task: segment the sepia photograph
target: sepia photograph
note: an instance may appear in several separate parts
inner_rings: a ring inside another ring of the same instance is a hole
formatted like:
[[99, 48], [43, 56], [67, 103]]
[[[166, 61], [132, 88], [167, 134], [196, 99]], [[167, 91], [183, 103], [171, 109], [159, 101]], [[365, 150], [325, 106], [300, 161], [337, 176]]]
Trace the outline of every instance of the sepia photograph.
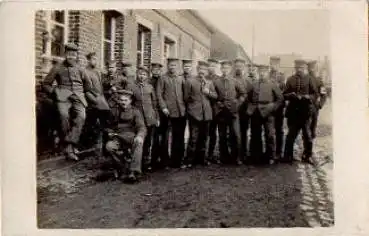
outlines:
[[37, 166], [37, 226], [42, 229], [71, 228], [79, 229], [100, 228], [175, 228], [334, 227], [332, 124], [332, 84], [330, 50], [329, 11], [322, 9], [279, 10], [217, 9], [112, 9], [90, 10], [55, 9], [36, 11], [34, 15]]

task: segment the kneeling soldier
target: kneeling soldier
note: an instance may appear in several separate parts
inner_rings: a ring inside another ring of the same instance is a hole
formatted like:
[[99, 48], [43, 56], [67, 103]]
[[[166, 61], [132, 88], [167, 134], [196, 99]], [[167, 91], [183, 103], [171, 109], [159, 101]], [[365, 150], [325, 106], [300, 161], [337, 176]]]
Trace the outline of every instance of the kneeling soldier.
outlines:
[[122, 153], [123, 153], [130, 149], [131, 151], [131, 161], [128, 168], [130, 173], [126, 179], [133, 182], [137, 181], [138, 176], [142, 173], [141, 169], [143, 144], [146, 133], [144, 121], [140, 112], [131, 105], [133, 92], [125, 90], [120, 90], [117, 96], [117, 100], [118, 104], [112, 108], [112, 116], [109, 122], [109, 127], [106, 131], [109, 140], [106, 144], [106, 150], [108, 154], [114, 161], [117, 173], [115, 177], [120, 177], [126, 165], [125, 160], [122, 159]]
[[216, 99], [217, 97], [214, 87], [211, 81], [206, 80], [208, 66], [207, 62], [199, 61], [197, 69], [198, 71], [198, 77], [190, 78], [185, 81], [184, 94], [184, 99], [186, 103], [189, 121], [190, 135], [187, 152], [187, 157], [185, 163], [188, 167], [198, 164], [206, 165], [208, 164], [205, 160], [206, 146], [209, 130], [209, 123], [212, 118], [212, 107], [210, 101], [212, 99]]
[[250, 104], [247, 110], [247, 114], [251, 117], [251, 131], [250, 150], [252, 158], [257, 158], [262, 156], [263, 149], [262, 140], [262, 127], [264, 129], [266, 148], [266, 160], [268, 160], [270, 164], [273, 164], [276, 156], [275, 134], [274, 121], [274, 113], [283, 101], [283, 96], [281, 91], [277, 85], [268, 78], [269, 68], [265, 65], [259, 65], [259, 80], [253, 83], [252, 89], [249, 93]]

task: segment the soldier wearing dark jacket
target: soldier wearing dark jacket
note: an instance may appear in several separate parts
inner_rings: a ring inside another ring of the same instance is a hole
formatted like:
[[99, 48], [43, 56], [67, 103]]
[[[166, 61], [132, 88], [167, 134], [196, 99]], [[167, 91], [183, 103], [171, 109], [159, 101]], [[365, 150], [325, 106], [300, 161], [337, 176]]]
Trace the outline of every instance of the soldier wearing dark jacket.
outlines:
[[316, 130], [319, 114], [319, 110], [324, 106], [326, 99], [326, 91], [322, 78], [317, 76], [317, 69], [318, 71], [317, 65], [317, 61], [312, 61], [308, 63], [308, 68], [309, 74], [314, 83], [317, 90], [317, 95], [314, 101], [315, 108], [313, 111], [312, 117], [311, 128], [312, 138], [314, 139], [316, 136]]
[[[276, 134], [276, 156], [279, 160], [282, 156], [283, 146], [284, 140], [284, 133], [283, 129], [284, 119], [284, 115], [285, 101], [283, 100], [280, 105], [276, 110], [274, 113], [275, 132]], [[284, 74], [279, 71], [280, 62], [280, 58], [278, 57], [270, 57], [270, 68], [271, 66], [270, 77], [272, 82], [275, 82], [282, 92], [282, 94], [285, 89], [285, 78]]]
[[[178, 59], [170, 58], [168, 60], [168, 72], [164, 75], [161, 78], [158, 82], [157, 89], [157, 96], [160, 108], [167, 120], [163, 122], [170, 122], [172, 130], [171, 155], [171, 166], [176, 168], [181, 167], [183, 163], [182, 164], [184, 153], [184, 137], [186, 122], [186, 109], [183, 97], [184, 81], [183, 76], [178, 76]], [[164, 164], [168, 162], [167, 160], [164, 160]], [[166, 136], [163, 140], [167, 140]]]
[[[246, 162], [248, 155], [248, 133], [250, 120], [250, 116], [247, 113], [247, 109], [249, 101], [248, 102], [247, 96], [244, 102], [240, 105], [239, 112], [240, 127], [241, 141], [241, 154], [243, 158], [242, 160], [246, 163]], [[246, 94], [249, 92], [252, 86], [251, 80], [248, 75], [248, 73], [246, 70], [246, 63], [244, 59], [238, 58], [234, 61], [235, 72], [235, 76], [234, 77], [237, 81], [242, 87]]]
[[[219, 164], [220, 163], [219, 159], [214, 158], [214, 152], [217, 140], [217, 121], [215, 118], [215, 112], [214, 112], [216, 100], [211, 99], [210, 101], [212, 108], [212, 113], [213, 115], [209, 125], [209, 140], [207, 157], [208, 161]], [[207, 81], [211, 82], [212, 83], [220, 78], [216, 73], [216, 70], [219, 64], [219, 61], [214, 59], [208, 59], [209, 66], [208, 69], [208, 76], [206, 77]]]
[[295, 64], [296, 73], [287, 79], [286, 88], [284, 92], [284, 96], [288, 103], [285, 114], [286, 118], [287, 118], [288, 132], [286, 139], [283, 162], [293, 162], [293, 150], [294, 142], [301, 129], [304, 146], [304, 150], [302, 160], [311, 163], [313, 145], [311, 133], [311, 120], [314, 107], [313, 102], [317, 93], [315, 86], [311, 78], [307, 74], [307, 65], [305, 61], [296, 59]]
[[111, 98], [113, 93], [117, 91], [117, 90], [124, 89], [124, 87], [122, 87], [122, 83], [124, 84], [126, 80], [122, 75], [118, 74], [116, 64], [116, 62], [112, 60], [108, 62], [107, 61], [106, 67], [107, 65], [107, 73], [103, 82], [103, 87], [105, 96], [107, 100], [108, 100], [110, 105], [114, 105], [110, 103], [114, 100], [112, 99]]
[[[215, 89], [218, 95], [218, 98], [214, 109], [216, 118], [218, 123], [219, 135], [219, 142], [221, 162], [226, 163], [232, 162], [239, 165], [242, 164], [240, 151], [241, 149], [241, 145], [239, 125], [239, 116], [238, 114], [240, 105], [245, 100], [245, 92], [242, 87], [231, 75], [231, 70], [232, 62], [228, 61], [223, 61], [221, 64], [222, 76], [214, 82]], [[231, 154], [229, 154], [228, 147], [229, 142], [231, 146]], [[230, 141], [228, 138], [228, 130], [229, 132]]]
[[262, 153], [263, 149], [262, 140], [262, 128], [264, 128], [266, 151], [265, 160], [272, 164], [273, 164], [276, 157], [275, 135], [274, 118], [274, 113], [280, 106], [281, 102], [283, 102], [283, 96], [278, 86], [268, 78], [269, 76], [269, 68], [265, 65], [259, 65], [259, 77], [258, 81], [254, 82], [251, 90], [248, 95], [250, 103], [247, 109], [247, 113], [251, 118], [251, 133], [250, 148], [251, 156], [255, 158], [259, 158], [263, 156]]
[[144, 120], [140, 111], [135, 108], [131, 105], [133, 92], [126, 90], [119, 90], [115, 97], [118, 101], [111, 109], [111, 117], [108, 123], [108, 127], [106, 130], [108, 138], [108, 142], [106, 144], [106, 150], [108, 154], [113, 160], [115, 163], [116, 177], [120, 177], [126, 165], [123, 154], [124, 151], [131, 150], [131, 156], [132, 160], [129, 164], [129, 173], [127, 177], [129, 181], [137, 181], [139, 176], [142, 172], [141, 166], [142, 164], [142, 152], [144, 139], [146, 134], [146, 130]]
[[89, 53], [86, 57], [88, 61], [88, 64], [86, 68], [86, 72], [90, 81], [91, 86], [91, 90], [86, 92], [86, 97], [89, 103], [89, 112], [88, 114], [91, 120], [93, 125], [97, 130], [97, 135], [95, 143], [95, 150], [97, 155], [100, 157], [102, 149], [102, 131], [106, 125], [105, 123], [109, 116], [110, 110], [109, 106], [105, 98], [102, 83], [102, 75], [100, 71], [96, 67], [97, 60], [96, 53], [92, 52], [94, 53]]
[[[161, 110], [159, 104], [157, 103], [157, 109], [159, 125], [155, 130], [153, 140], [151, 155], [151, 162], [152, 168], [156, 169], [162, 167], [166, 167], [159, 165], [163, 162], [159, 162], [160, 159], [165, 160], [169, 160], [168, 145], [168, 134], [167, 136], [168, 129], [168, 125], [167, 118]], [[158, 82], [161, 78], [162, 74], [162, 64], [158, 63], [151, 63], [151, 70], [152, 76], [149, 82], [153, 86], [156, 96], [157, 94], [157, 88]]]
[[[78, 160], [76, 153], [76, 147], [79, 141], [83, 126], [85, 121], [87, 102], [84, 94], [89, 91], [91, 87], [86, 71], [77, 64], [77, 46], [73, 44], [66, 44], [65, 49], [66, 59], [61, 64], [54, 66], [46, 77], [43, 83], [43, 87], [55, 100], [56, 104], [61, 120], [61, 137], [64, 142], [64, 153], [68, 159]], [[57, 84], [54, 89], [53, 85], [54, 80]], [[72, 120], [71, 111], [75, 114]]]
[[151, 169], [150, 151], [151, 151], [153, 137], [155, 132], [155, 130], [159, 123], [158, 117], [157, 106], [158, 108], [157, 101], [155, 91], [151, 84], [148, 83], [147, 79], [149, 72], [146, 67], [139, 67], [137, 70], [137, 78], [135, 82], [128, 85], [127, 89], [133, 92], [133, 103], [134, 107], [140, 111], [143, 116], [147, 132], [146, 135], [143, 146], [143, 163], [144, 169]]
[[188, 167], [198, 164], [205, 165], [209, 164], [205, 161], [206, 150], [206, 145], [208, 137], [209, 127], [209, 123], [212, 119], [212, 112], [211, 99], [216, 99], [217, 95], [212, 82], [206, 80], [208, 65], [205, 61], [199, 61], [197, 67], [198, 73], [197, 77], [187, 79], [185, 82], [184, 95], [184, 99], [186, 103], [188, 115], [190, 132], [190, 136], [187, 151], [187, 157], [185, 163]]
[[193, 77], [192, 72], [193, 61], [189, 59], [186, 59], [182, 60], [183, 77], [186, 80]]

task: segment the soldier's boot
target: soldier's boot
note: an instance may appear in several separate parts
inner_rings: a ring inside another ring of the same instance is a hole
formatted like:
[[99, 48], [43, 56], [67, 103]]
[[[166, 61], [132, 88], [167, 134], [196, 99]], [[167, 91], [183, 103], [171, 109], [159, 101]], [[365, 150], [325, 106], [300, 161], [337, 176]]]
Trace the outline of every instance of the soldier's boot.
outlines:
[[69, 143], [66, 147], [64, 151], [65, 155], [65, 157], [67, 160], [78, 161], [79, 161], [79, 157], [75, 154], [73, 145]]

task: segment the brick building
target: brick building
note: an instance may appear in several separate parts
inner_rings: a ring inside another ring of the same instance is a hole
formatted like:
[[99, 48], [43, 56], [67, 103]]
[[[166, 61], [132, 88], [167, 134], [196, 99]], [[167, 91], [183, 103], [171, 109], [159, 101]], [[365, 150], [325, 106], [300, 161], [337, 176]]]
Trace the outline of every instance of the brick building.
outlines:
[[195, 10], [173, 10], [137, 9], [135, 10], [81, 11], [72, 10], [50, 11], [37, 11], [35, 18], [35, 41], [36, 63], [35, 68], [37, 85], [40, 82], [55, 61], [62, 60], [64, 50], [63, 45], [68, 42], [73, 42], [78, 45], [81, 64], [85, 62], [85, 56], [88, 52], [95, 51], [99, 59], [99, 65], [102, 69], [106, 61], [112, 59], [119, 61], [128, 61], [138, 65], [148, 65], [152, 62], [164, 62], [167, 57], [187, 58], [196, 60], [210, 57], [211, 37], [214, 30]]

